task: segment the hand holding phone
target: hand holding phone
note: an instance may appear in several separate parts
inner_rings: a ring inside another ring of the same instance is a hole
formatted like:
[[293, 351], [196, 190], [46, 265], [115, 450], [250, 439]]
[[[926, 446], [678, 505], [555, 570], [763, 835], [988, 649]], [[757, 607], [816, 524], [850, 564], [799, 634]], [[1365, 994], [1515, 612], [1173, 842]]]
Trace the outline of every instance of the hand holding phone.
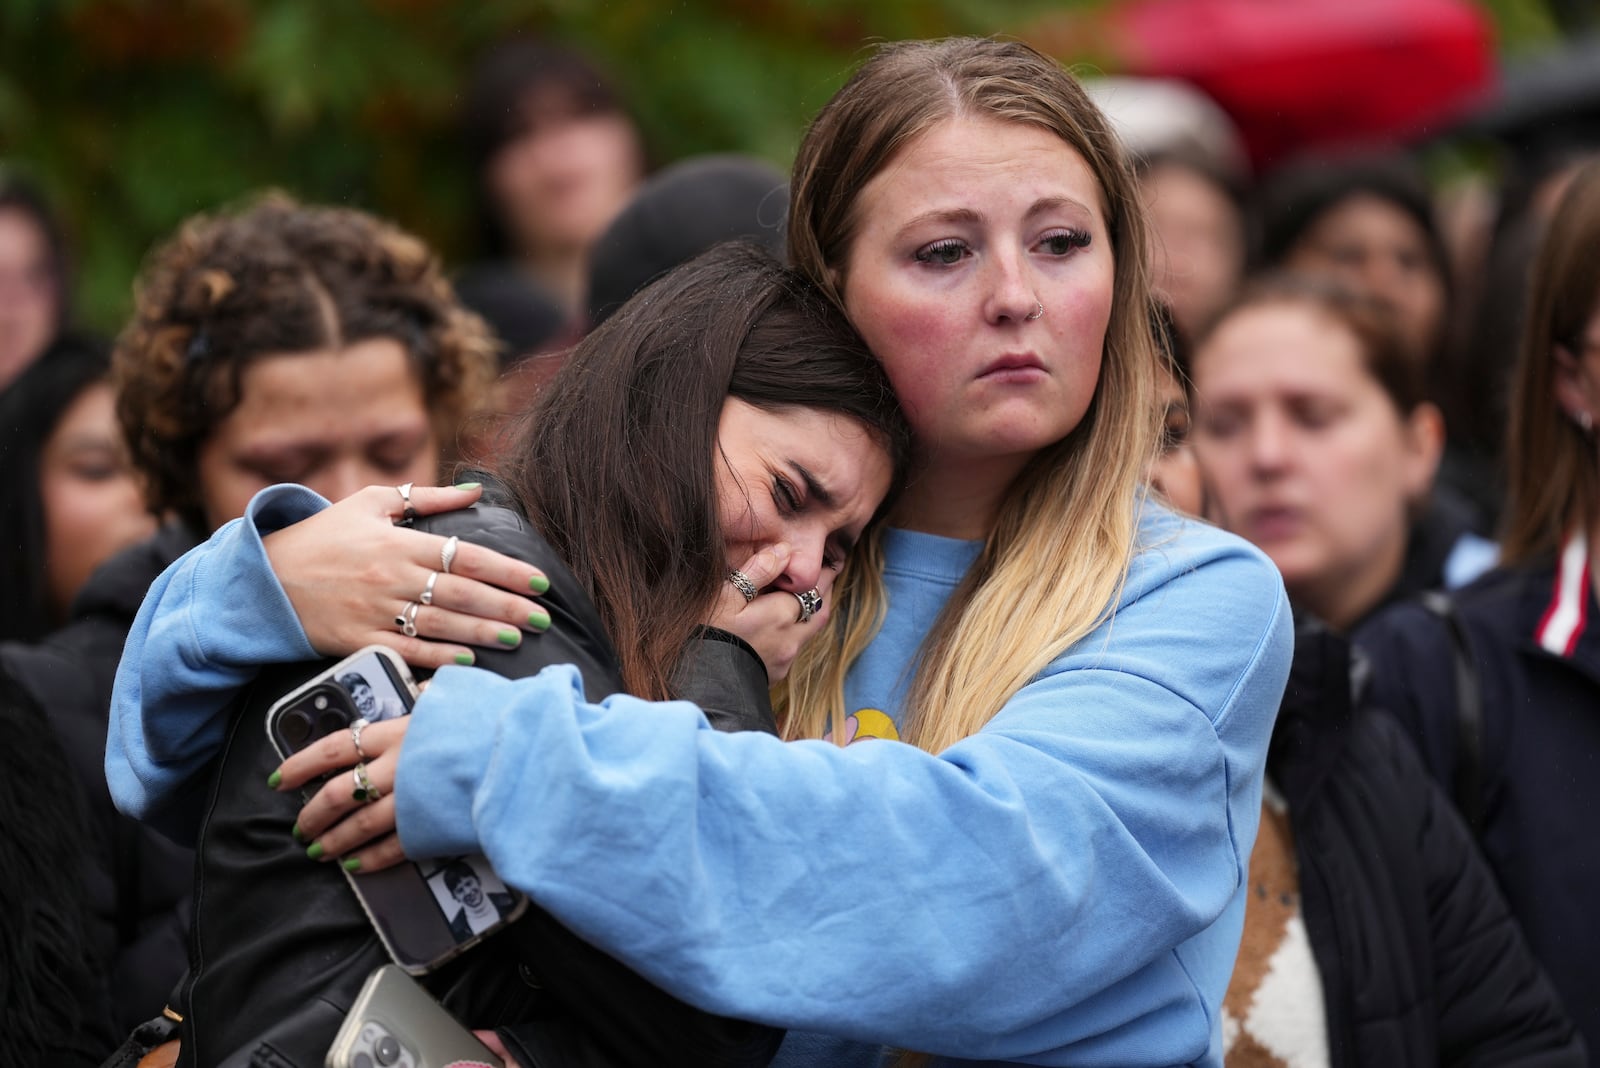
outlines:
[[351, 1008], [325, 1059], [326, 1068], [505, 1068], [504, 1063], [413, 980], [395, 966], [385, 966], [373, 971]]
[[[527, 897], [506, 887], [482, 855], [413, 862], [369, 873], [344, 872], [391, 958], [410, 975], [425, 975], [520, 916], [527, 906]], [[347, 729], [359, 719], [377, 723], [409, 713], [418, 690], [400, 657], [385, 647], [369, 646], [325, 671], [276, 702], [269, 711], [265, 728], [274, 747], [285, 758], [323, 737]], [[354, 785], [359, 777], [350, 772], [337, 772], [333, 777], [345, 776]], [[308, 786], [308, 797], [322, 784]]]

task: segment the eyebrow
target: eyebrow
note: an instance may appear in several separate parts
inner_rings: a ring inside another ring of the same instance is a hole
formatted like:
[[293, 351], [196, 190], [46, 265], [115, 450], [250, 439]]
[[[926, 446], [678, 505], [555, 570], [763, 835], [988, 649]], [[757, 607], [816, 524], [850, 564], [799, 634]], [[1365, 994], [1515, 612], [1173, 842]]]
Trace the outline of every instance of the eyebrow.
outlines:
[[836, 500], [832, 494], [817, 478], [810, 470], [803, 465], [791, 459], [787, 461], [789, 465], [801, 479], [805, 486], [810, 497], [825, 507], [836, 507]]
[[[977, 224], [984, 220], [980, 212], [966, 208], [937, 209], [922, 213], [907, 221], [901, 228], [902, 233], [922, 224], [930, 222], [940, 222], [956, 224]], [[1063, 196], [1043, 197], [1028, 208], [1024, 217], [1029, 219], [1046, 212], [1063, 208], [1079, 211], [1091, 216], [1095, 213], [1087, 206], [1074, 198]]]

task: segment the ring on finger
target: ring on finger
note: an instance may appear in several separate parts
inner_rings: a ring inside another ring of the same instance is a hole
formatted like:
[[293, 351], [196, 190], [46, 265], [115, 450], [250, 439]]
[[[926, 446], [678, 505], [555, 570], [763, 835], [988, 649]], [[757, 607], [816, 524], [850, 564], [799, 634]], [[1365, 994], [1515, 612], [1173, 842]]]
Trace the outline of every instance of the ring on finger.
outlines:
[[350, 724], [349, 729], [356, 754], [359, 761], [365, 761], [367, 757], [361, 743], [361, 732], [370, 724], [368, 720], [363, 717], [355, 720]]
[[406, 604], [401, 613], [394, 616], [394, 623], [406, 637], [417, 637], [417, 631], [415, 621], [421, 605], [415, 601], [411, 601]]
[[794, 594], [799, 604], [799, 613], [797, 622], [802, 623], [808, 622], [822, 606], [823, 598], [815, 587], [804, 592]]
[[352, 792], [353, 800], [363, 803], [372, 803], [380, 799], [382, 793], [370, 780], [365, 762], [356, 764], [352, 772], [353, 787]]
[[440, 555], [442, 573], [449, 574], [458, 549], [459, 537], [453, 535], [446, 539], [441, 548]]
[[418, 512], [412, 504], [411, 493], [414, 483], [408, 482], [395, 487], [402, 499], [404, 507], [402, 516], [396, 521], [396, 525], [411, 526], [418, 516]]
[[431, 572], [423, 591], [418, 599], [422, 605], [431, 605], [433, 601], [435, 583], [440, 576], [440, 572]]
[[740, 593], [747, 604], [753, 601], [757, 595], [758, 591], [751, 579], [739, 569], [730, 569], [727, 578]]

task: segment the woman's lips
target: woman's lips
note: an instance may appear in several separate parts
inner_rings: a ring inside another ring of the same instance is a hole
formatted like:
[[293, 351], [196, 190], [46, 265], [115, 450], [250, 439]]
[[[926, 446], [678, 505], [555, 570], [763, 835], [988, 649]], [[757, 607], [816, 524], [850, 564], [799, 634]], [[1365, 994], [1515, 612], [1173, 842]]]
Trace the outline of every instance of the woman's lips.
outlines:
[[987, 366], [978, 376], [981, 380], [995, 382], [1028, 382], [1042, 377], [1046, 374], [1042, 361], [1032, 354], [1008, 354], [997, 359]]
[[1303, 524], [1303, 515], [1299, 509], [1285, 506], [1254, 509], [1249, 513], [1247, 524], [1253, 541], [1270, 541], [1286, 539], [1298, 533]]

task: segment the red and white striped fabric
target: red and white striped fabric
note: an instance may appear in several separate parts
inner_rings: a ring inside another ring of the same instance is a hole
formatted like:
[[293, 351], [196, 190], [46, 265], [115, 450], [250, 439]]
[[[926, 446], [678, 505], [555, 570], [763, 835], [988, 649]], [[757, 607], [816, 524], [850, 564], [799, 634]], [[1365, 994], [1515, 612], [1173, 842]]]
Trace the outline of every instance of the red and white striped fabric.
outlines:
[[1588, 591], [1592, 581], [1586, 535], [1578, 528], [1565, 540], [1559, 556], [1552, 599], [1540, 621], [1535, 634], [1537, 642], [1549, 652], [1565, 657], [1572, 655], [1588, 621]]

